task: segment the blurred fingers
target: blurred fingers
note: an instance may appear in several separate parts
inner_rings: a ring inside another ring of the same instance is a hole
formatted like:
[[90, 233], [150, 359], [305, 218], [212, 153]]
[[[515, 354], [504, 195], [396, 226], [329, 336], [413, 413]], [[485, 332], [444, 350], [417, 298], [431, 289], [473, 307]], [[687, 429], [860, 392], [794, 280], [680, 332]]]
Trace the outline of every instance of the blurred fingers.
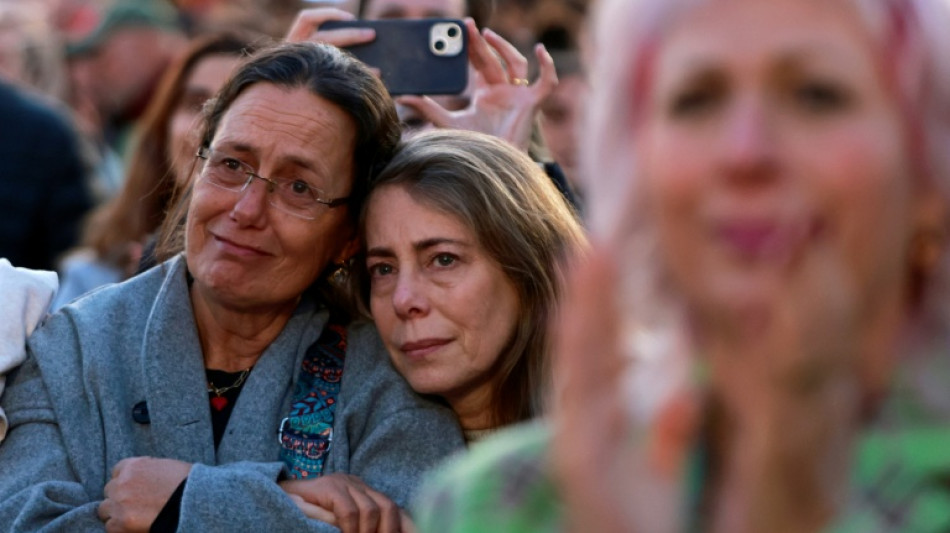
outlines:
[[343, 28], [327, 30], [320, 30], [321, 25], [329, 21], [347, 21], [356, 19], [351, 13], [335, 8], [313, 8], [303, 10], [299, 13], [285, 39], [290, 42], [299, 42], [310, 41], [327, 43], [339, 47], [345, 47], [372, 41], [375, 37], [375, 31], [369, 28]]
[[527, 60], [515, 46], [490, 29], [484, 29], [483, 34], [486, 41], [499, 55], [507, 67], [510, 81], [523, 80], [527, 78], [528, 64]]
[[285, 40], [292, 42], [301, 42], [310, 39], [323, 23], [332, 20], [346, 21], [356, 19], [353, 15], [345, 11], [333, 8], [312, 8], [302, 10], [299, 12], [286, 36]]
[[532, 86], [537, 101], [543, 101], [546, 97], [552, 93], [558, 84], [558, 80], [554, 60], [543, 44], [539, 43], [535, 47], [534, 51], [539, 65], [539, 77]]
[[434, 100], [427, 96], [406, 95], [397, 98], [396, 102], [402, 105], [412, 108], [427, 121], [440, 128], [448, 127], [451, 122], [452, 116], [451, 112], [447, 110]]
[[501, 63], [471, 18], [465, 18], [466, 29], [469, 37], [469, 58], [472, 64], [481, 75], [486, 83], [491, 84], [504, 84], [509, 83], [508, 77]]

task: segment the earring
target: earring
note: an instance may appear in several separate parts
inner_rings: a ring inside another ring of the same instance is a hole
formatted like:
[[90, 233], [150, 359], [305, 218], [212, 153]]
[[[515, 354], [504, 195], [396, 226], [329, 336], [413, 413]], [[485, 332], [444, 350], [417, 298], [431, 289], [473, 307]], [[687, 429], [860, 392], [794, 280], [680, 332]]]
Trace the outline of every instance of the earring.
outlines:
[[329, 277], [330, 282], [335, 285], [344, 285], [347, 281], [349, 277], [349, 266], [348, 262], [338, 262], [333, 264], [336, 267], [331, 273]]

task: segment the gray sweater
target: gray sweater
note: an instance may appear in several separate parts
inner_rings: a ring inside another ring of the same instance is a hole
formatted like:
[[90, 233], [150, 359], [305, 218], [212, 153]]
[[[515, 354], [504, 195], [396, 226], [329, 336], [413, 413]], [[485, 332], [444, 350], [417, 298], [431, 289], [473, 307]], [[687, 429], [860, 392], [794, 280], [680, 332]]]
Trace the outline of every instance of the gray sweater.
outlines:
[[[188, 293], [184, 261], [179, 257], [127, 282], [92, 293], [49, 318], [30, 338], [27, 361], [13, 374], [2, 403], [11, 423], [7, 440], [0, 448], [0, 531], [104, 531], [96, 512], [112, 467], [123, 458], [141, 456], [171, 458], [194, 463], [182, 498], [180, 531], [336, 531], [331, 526], [306, 518], [275, 483], [282, 469], [277, 434], [280, 421], [288, 412], [304, 351], [318, 338], [328, 316], [313, 303], [303, 302], [275, 341], [267, 348], [246, 381], [217, 452], [214, 448], [202, 353]], [[423, 472], [464, 443], [452, 411], [416, 396], [392, 367], [373, 326], [350, 326], [342, 385], [337, 404], [333, 441], [324, 471], [354, 474], [405, 507]], [[133, 421], [132, 408], [145, 400], [151, 417], [148, 425]]]

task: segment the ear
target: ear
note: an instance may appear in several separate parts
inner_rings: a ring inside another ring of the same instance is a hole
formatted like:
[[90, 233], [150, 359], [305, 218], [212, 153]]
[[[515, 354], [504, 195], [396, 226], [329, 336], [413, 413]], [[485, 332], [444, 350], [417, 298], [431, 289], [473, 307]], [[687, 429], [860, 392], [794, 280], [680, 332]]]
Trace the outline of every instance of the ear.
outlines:
[[334, 261], [335, 264], [347, 264], [356, 254], [359, 250], [361, 244], [360, 240], [357, 236], [353, 236], [342, 246]]

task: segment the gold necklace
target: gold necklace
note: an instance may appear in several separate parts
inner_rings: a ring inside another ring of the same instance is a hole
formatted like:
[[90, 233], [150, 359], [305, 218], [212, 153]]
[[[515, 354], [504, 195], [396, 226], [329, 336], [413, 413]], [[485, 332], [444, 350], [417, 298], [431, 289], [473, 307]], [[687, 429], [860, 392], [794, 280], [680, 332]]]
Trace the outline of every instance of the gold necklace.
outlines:
[[212, 381], [208, 380], [208, 393], [214, 393], [215, 397], [210, 399], [212, 405], [216, 410], [220, 411], [226, 406], [228, 402], [227, 398], [222, 397], [223, 394], [239, 387], [243, 384], [249, 373], [250, 367], [243, 370], [235, 381], [231, 385], [223, 387], [216, 387]]

